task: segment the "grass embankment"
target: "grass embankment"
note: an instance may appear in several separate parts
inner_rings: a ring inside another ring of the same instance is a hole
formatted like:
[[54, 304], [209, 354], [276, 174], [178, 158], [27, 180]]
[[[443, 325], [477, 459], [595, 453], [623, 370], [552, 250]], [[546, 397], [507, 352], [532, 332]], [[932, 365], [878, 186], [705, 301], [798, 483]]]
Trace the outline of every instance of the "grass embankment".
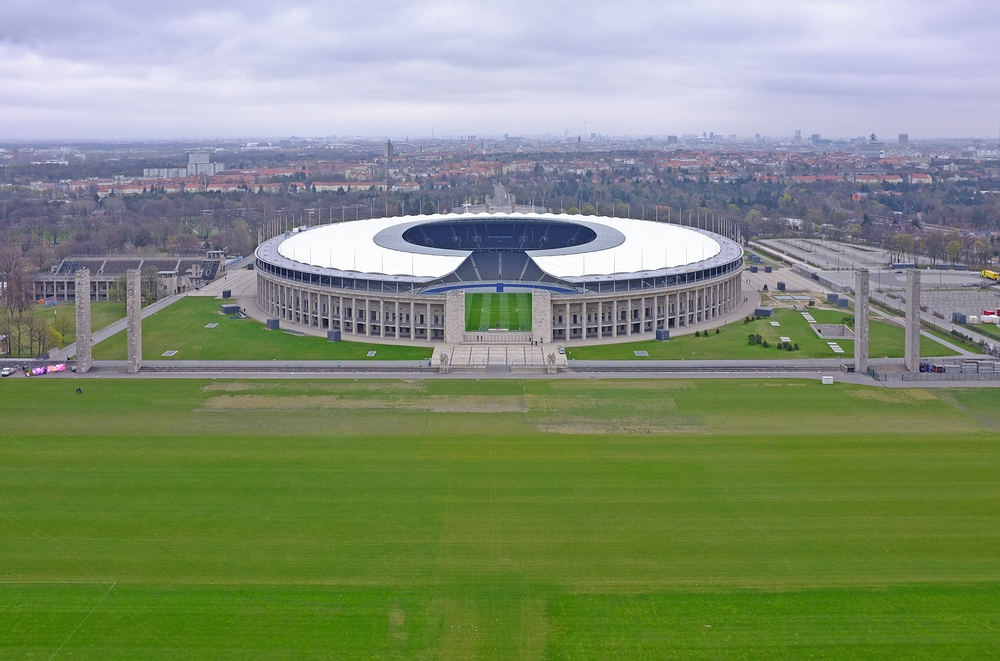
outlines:
[[[280, 331], [268, 331], [263, 324], [251, 319], [234, 319], [220, 313], [221, 300], [208, 297], [186, 297], [143, 320], [143, 359], [148, 360], [348, 360], [362, 359], [385, 360], [423, 360], [431, 357], [431, 348], [344, 341], [333, 343], [316, 336], [297, 336]], [[93, 354], [94, 360], [125, 360], [127, 353], [125, 332], [121, 332], [94, 346]], [[169, 350], [178, 352], [167, 358], [162, 355]], [[366, 356], [371, 350], [376, 352], [374, 357]], [[217, 327], [208, 328], [213, 322]]]
[[44, 377], [0, 382], [0, 503], [0, 658], [144, 658], [801, 659], [995, 658], [1000, 650], [1000, 420], [993, 390], [910, 391], [799, 381], [234, 381], [71, 379]]
[[[57, 305], [47, 306], [35, 304], [32, 310], [36, 318], [47, 321], [54, 329], [67, 331], [62, 336], [61, 347], [74, 343], [76, 339], [76, 316], [75, 303], [62, 303]], [[91, 328], [96, 331], [124, 317], [126, 313], [124, 303], [118, 303], [111, 301], [91, 302]]]
[[[57, 343], [60, 348], [76, 342], [76, 307], [74, 303], [61, 303], [57, 305], [46, 306], [35, 303], [28, 312], [34, 316], [36, 320], [46, 323], [60, 335], [52, 337], [53, 344], [47, 346], [54, 349]], [[97, 330], [123, 318], [125, 314], [125, 304], [106, 301], [96, 301], [90, 304], [91, 328]], [[13, 354], [9, 357], [33, 358], [38, 354], [37, 346], [29, 354], [29, 343], [27, 339], [27, 323], [21, 326], [22, 352], [17, 353], [17, 342], [12, 343]], [[16, 330], [12, 329], [12, 334], [16, 336]], [[63, 338], [61, 342], [57, 342], [59, 337]]]
[[[700, 338], [690, 335], [677, 336], [666, 342], [651, 340], [628, 343], [567, 347], [567, 354], [570, 359], [591, 360], [662, 359], [667, 360], [728, 360], [826, 358], [852, 358], [854, 339], [824, 340], [815, 333], [800, 312], [786, 308], [776, 309], [774, 317], [757, 319], [748, 323], [741, 321], [720, 328], [718, 335], [713, 328]], [[903, 357], [905, 348], [904, 328], [872, 318], [870, 325], [869, 357]], [[845, 318], [853, 318], [853, 312], [837, 309], [810, 308], [810, 312], [819, 324], [841, 324]], [[958, 355], [955, 351], [929, 338], [921, 337], [921, 356], [943, 356]], [[792, 343], [799, 345], [799, 350], [791, 352], [777, 349], [782, 337], [789, 337]], [[748, 344], [749, 334], [760, 334], [769, 347]], [[826, 342], [835, 340], [846, 353], [836, 355]], [[648, 352], [648, 357], [635, 357], [636, 350]], [[770, 322], [778, 322], [780, 326], [772, 326]]]

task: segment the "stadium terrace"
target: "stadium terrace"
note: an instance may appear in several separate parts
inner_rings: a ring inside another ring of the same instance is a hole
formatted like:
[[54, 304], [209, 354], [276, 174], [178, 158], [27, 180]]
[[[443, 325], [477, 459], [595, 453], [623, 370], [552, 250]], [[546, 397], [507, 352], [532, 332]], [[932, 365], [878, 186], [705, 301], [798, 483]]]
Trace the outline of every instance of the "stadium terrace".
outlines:
[[[262, 310], [288, 325], [334, 330], [359, 338], [461, 343], [469, 340], [467, 333], [482, 331], [516, 331], [525, 337], [505, 336], [507, 341], [544, 342], [649, 336], [662, 329], [681, 328], [723, 317], [741, 303], [742, 248], [734, 241], [708, 230], [636, 219], [516, 212], [512, 213], [460, 213], [367, 219], [292, 230], [263, 242], [256, 251], [257, 303]], [[530, 301], [531, 314], [515, 328], [505, 328], [502, 319], [488, 327], [467, 327], [466, 296], [506, 294]]]

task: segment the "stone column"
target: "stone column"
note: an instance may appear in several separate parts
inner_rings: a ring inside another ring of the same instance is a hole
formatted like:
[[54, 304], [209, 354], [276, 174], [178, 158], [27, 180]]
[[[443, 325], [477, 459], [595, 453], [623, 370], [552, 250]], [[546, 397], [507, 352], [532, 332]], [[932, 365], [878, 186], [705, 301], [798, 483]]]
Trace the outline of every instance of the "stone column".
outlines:
[[905, 347], [905, 367], [912, 372], [919, 372], [920, 336], [920, 300], [921, 292], [920, 279], [921, 275], [919, 269], [911, 269], [907, 271], [906, 294], [906, 324]]
[[453, 290], [446, 293], [445, 302], [444, 326], [445, 334], [445, 342], [449, 344], [460, 344], [464, 341], [465, 325], [465, 294], [464, 290]]
[[91, 282], [89, 269], [84, 268], [75, 272], [75, 303], [76, 325], [76, 367], [78, 373], [85, 373], [91, 368], [92, 358], [91, 298], [90, 296]]
[[134, 374], [138, 372], [142, 365], [141, 318], [141, 275], [139, 269], [129, 269], [126, 274], [127, 296], [127, 338], [128, 360], [127, 369], [128, 373]]
[[532, 314], [532, 338], [537, 340], [542, 343], [548, 343], [552, 341], [552, 316], [551, 293], [547, 290], [537, 289], [533, 289], [531, 294]]
[[869, 343], [870, 275], [868, 269], [856, 269], [855, 274], [855, 367], [855, 371], [867, 375], [869, 359]]

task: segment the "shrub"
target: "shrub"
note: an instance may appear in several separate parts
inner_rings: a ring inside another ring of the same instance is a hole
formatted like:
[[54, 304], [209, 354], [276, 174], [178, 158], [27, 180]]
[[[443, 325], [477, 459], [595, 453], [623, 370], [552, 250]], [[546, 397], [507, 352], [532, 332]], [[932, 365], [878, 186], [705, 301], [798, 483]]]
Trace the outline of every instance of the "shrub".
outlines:
[[797, 351], [799, 350], [799, 346], [798, 343], [794, 343], [794, 350]]
[[696, 337], [700, 337], [700, 331], [696, 331], [695, 336]]
[[763, 340], [762, 345], [764, 348], [768, 348], [770, 346], [768, 342]]
[[715, 334], [720, 334], [720, 329], [717, 328], [715, 331]]

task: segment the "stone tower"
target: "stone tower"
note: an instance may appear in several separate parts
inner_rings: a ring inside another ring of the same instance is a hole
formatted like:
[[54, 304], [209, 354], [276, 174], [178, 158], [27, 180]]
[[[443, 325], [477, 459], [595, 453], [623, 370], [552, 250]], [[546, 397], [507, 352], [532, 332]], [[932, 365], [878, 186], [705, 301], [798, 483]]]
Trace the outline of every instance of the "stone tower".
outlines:
[[139, 269], [129, 269], [126, 276], [127, 288], [127, 345], [128, 349], [127, 368], [128, 373], [134, 374], [138, 372], [142, 365], [141, 316], [141, 275]]
[[907, 271], [906, 284], [906, 320], [905, 343], [905, 367], [911, 372], [919, 372], [920, 338], [920, 332], [921, 324], [920, 319], [921, 275], [919, 269], [911, 269]]
[[91, 282], [89, 269], [84, 268], [76, 271], [75, 276], [75, 305], [76, 327], [76, 367], [78, 373], [85, 373], [91, 368], [92, 360], [91, 295], [90, 297]]
[[857, 269], [855, 275], [855, 372], [866, 374], [868, 370], [869, 356], [869, 347], [870, 275], [868, 269]]

